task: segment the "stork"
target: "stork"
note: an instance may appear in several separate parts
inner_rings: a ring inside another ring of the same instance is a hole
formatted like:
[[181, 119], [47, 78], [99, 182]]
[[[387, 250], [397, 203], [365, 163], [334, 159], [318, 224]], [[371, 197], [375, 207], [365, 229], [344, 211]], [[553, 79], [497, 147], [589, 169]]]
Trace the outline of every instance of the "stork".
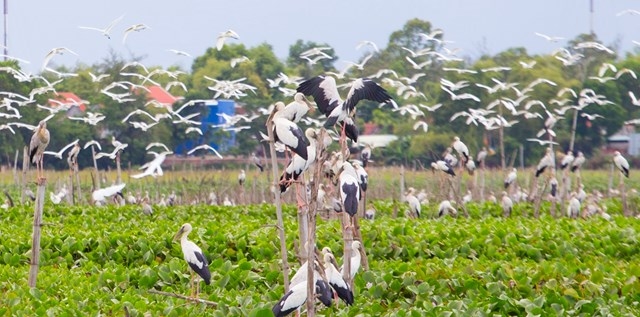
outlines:
[[[192, 230], [192, 226], [188, 223], [184, 223], [174, 237], [174, 241], [179, 240], [185, 260], [191, 269], [191, 285], [192, 295], [193, 297], [194, 281], [194, 272], [200, 276], [204, 281], [206, 285], [210, 284], [211, 275], [209, 269], [209, 265], [207, 260], [200, 247], [191, 241], [187, 239], [188, 235]], [[196, 299], [199, 291], [199, 283], [195, 295]]]

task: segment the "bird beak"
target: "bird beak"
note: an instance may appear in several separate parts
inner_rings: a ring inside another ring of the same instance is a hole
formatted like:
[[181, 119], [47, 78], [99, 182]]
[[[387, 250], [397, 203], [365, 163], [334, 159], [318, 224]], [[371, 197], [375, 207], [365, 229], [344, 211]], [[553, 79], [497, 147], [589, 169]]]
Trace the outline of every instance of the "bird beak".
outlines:
[[176, 241], [180, 239], [184, 232], [184, 227], [181, 227], [179, 231], [176, 234], [173, 239], [173, 241]]

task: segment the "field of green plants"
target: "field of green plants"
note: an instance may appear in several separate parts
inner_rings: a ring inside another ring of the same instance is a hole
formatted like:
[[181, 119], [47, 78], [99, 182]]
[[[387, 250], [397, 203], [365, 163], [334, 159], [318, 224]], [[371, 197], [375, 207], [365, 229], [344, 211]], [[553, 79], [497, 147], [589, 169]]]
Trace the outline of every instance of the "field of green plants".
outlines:
[[[3, 220], [0, 237], [0, 315], [23, 316], [123, 316], [126, 310], [133, 316], [181, 316], [194, 315], [217, 316], [270, 316], [272, 307], [283, 294], [282, 276], [275, 222], [275, 208], [269, 204], [232, 207], [204, 206], [182, 206], [156, 209], [153, 216], [144, 216], [137, 206], [114, 207], [56, 206], [46, 203], [45, 208], [40, 271], [36, 290], [27, 286], [33, 208], [18, 206], [0, 212]], [[609, 202], [610, 222], [601, 218], [577, 219], [542, 217], [538, 219], [516, 215], [507, 219], [501, 218], [499, 206], [469, 204], [470, 218], [416, 219], [392, 218], [392, 201], [373, 201], [378, 211], [375, 221], [361, 221], [364, 244], [369, 257], [370, 269], [355, 276], [355, 305], [348, 307], [341, 303], [330, 308], [318, 306], [320, 316], [481, 316], [497, 315], [590, 316], [636, 316], [640, 314], [640, 248], [638, 244], [640, 225], [636, 219], [621, 216], [619, 203]], [[189, 272], [178, 243], [172, 241], [173, 235], [187, 221], [195, 227], [190, 239], [199, 244], [211, 262], [212, 285], [202, 285], [201, 298], [219, 303], [216, 309], [183, 300], [149, 293], [150, 289], [189, 295]], [[342, 251], [340, 225], [336, 220], [318, 220], [318, 246], [331, 246], [340, 263]], [[294, 251], [294, 239], [297, 235], [294, 207], [284, 208], [290, 260], [294, 270], [298, 267]], [[435, 206], [425, 206], [428, 215], [434, 213]]]

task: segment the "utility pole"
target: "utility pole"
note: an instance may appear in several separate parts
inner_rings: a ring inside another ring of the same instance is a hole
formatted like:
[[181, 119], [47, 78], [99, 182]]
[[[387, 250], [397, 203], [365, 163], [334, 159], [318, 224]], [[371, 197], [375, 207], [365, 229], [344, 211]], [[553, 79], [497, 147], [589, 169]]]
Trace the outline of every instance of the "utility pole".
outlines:
[[595, 34], [594, 31], [594, 0], [590, 0], [590, 34]]
[[8, 0], [4, 0], [4, 35], [3, 39], [4, 53], [4, 61], [7, 61], [8, 57], [7, 58], [8, 52]]

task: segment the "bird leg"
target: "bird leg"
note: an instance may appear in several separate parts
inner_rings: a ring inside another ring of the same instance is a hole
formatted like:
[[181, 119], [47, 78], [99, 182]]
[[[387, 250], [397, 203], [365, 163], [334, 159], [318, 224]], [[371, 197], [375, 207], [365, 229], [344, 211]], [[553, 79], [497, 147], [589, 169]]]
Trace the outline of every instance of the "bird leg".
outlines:
[[341, 148], [345, 148], [346, 146], [346, 125], [343, 121], [342, 125], [341, 132], [339, 140], [339, 145], [340, 143]]
[[194, 275], [193, 271], [190, 271], [190, 296], [191, 298], [195, 298], [194, 291]]

